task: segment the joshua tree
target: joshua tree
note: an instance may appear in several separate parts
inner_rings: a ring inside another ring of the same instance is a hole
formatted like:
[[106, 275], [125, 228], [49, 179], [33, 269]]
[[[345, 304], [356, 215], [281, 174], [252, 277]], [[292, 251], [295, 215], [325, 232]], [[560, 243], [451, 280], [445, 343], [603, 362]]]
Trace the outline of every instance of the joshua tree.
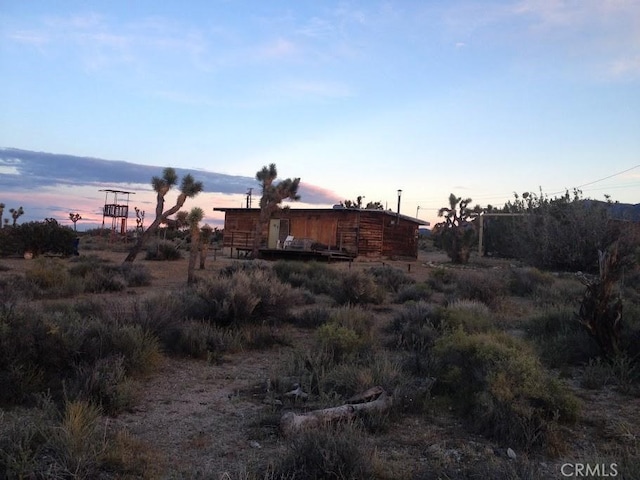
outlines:
[[450, 193], [449, 201], [449, 207], [443, 207], [438, 212], [439, 218], [444, 216], [445, 221], [439, 223], [435, 226], [443, 246], [451, 260], [455, 263], [467, 263], [469, 259], [472, 246], [477, 238], [476, 229], [473, 221], [481, 211], [479, 206], [469, 210], [468, 206], [471, 202], [471, 198], [463, 199]]
[[599, 275], [597, 279], [585, 282], [586, 289], [578, 313], [578, 318], [589, 334], [598, 344], [603, 355], [610, 359], [614, 357], [620, 353], [620, 333], [622, 326], [622, 300], [616, 286], [623, 272], [622, 263], [619, 258], [618, 243], [614, 242], [607, 251], [598, 251], [599, 261]]
[[16, 228], [18, 218], [24, 214], [24, 211], [22, 206], [21, 206], [17, 209], [13, 209], [12, 207], [9, 211], [11, 214], [13, 221], [12, 226]]
[[188, 268], [188, 284], [193, 284], [196, 280], [194, 272], [197, 257], [199, 252], [200, 232], [199, 222], [204, 218], [204, 211], [198, 207], [194, 207], [188, 214], [186, 220], [189, 226], [191, 238]]
[[154, 176], [151, 181], [152, 186], [157, 195], [156, 216], [154, 220], [144, 233], [140, 235], [125, 259], [125, 263], [134, 261], [146, 241], [168, 217], [178, 212], [185, 202], [187, 198], [193, 198], [204, 189], [202, 182], [196, 182], [190, 174], [185, 175], [182, 179], [180, 187], [180, 192], [174, 206], [164, 212], [165, 195], [178, 183], [178, 176], [173, 168], [169, 167], [164, 169], [162, 177]]
[[140, 210], [138, 207], [134, 207], [134, 208], [136, 215], [136, 231], [141, 234], [144, 230], [144, 223], [145, 211]]
[[296, 201], [301, 198], [297, 193], [300, 181], [300, 178], [288, 179], [283, 180], [276, 184], [273, 183], [277, 177], [277, 170], [276, 165], [272, 163], [268, 167], [264, 166], [256, 175], [256, 180], [261, 183], [262, 195], [260, 202], [260, 212], [255, 231], [252, 254], [255, 259], [258, 256], [263, 232], [272, 214], [278, 210], [281, 202], [286, 199]]
[[78, 232], [77, 231], [77, 221], [81, 220], [82, 218], [80, 214], [71, 212], [69, 215], [70, 220], [73, 222], [74, 226], [74, 231]]

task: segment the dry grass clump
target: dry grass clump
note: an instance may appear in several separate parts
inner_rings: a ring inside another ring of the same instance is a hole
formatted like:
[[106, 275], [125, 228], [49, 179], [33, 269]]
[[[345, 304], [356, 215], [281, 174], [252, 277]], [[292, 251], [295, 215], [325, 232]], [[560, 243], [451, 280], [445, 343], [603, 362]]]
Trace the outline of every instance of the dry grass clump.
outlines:
[[374, 453], [373, 449], [368, 446], [363, 433], [355, 426], [346, 424], [335, 428], [328, 427], [299, 433], [291, 441], [286, 452], [279, 458], [273, 461], [267, 471], [266, 478], [283, 479], [303, 478], [310, 480], [353, 480], [373, 477], [372, 461]]
[[514, 448], [518, 447], [527, 450], [542, 448], [551, 453], [557, 453], [564, 448], [557, 429], [560, 423], [574, 422], [578, 417], [579, 405], [576, 399], [546, 372], [533, 352], [525, 342], [500, 332], [471, 334], [458, 330], [452, 334], [441, 337], [437, 342], [432, 352], [438, 391], [449, 396], [456, 407], [473, 430], [501, 441]]
[[67, 401], [58, 409], [48, 397], [41, 397], [38, 407], [27, 410], [19, 409], [0, 413], [0, 477], [8, 479], [35, 478], [61, 479], [74, 478], [81, 479], [104, 478], [129, 478], [131, 474], [138, 478], [157, 478], [161, 471], [161, 460], [153, 455], [150, 449], [132, 439], [124, 432], [109, 433], [107, 421], [102, 417], [101, 409], [93, 404], [82, 400]]

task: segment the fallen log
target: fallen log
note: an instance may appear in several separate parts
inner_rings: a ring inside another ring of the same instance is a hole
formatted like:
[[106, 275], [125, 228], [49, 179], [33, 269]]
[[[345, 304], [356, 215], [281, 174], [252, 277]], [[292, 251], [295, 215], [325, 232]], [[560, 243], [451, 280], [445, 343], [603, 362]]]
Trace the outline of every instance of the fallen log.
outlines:
[[380, 388], [380, 394], [375, 400], [367, 401], [363, 403], [350, 403], [334, 407], [312, 411], [302, 414], [297, 414], [293, 412], [287, 412], [281, 417], [280, 426], [284, 435], [288, 435], [304, 429], [315, 428], [325, 424], [343, 420], [349, 420], [354, 418], [361, 413], [383, 413], [390, 409], [393, 404], [393, 397], [387, 394], [384, 390], [379, 387], [374, 388]]

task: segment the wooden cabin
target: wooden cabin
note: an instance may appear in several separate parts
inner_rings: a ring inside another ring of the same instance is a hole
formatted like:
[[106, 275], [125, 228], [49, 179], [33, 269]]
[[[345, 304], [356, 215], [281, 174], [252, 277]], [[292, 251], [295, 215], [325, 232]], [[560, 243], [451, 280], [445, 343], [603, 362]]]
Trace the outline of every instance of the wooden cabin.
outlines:
[[[286, 249], [322, 252], [342, 252], [352, 257], [361, 256], [375, 258], [388, 258], [397, 257], [418, 258], [418, 228], [430, 223], [415, 218], [383, 210], [341, 208], [335, 207], [322, 209], [305, 209], [285, 208], [275, 212], [261, 233], [261, 253], [266, 254]], [[249, 251], [252, 247], [258, 218], [260, 213], [260, 209], [234, 208], [214, 208], [225, 213], [223, 247], [229, 247], [236, 251]]]

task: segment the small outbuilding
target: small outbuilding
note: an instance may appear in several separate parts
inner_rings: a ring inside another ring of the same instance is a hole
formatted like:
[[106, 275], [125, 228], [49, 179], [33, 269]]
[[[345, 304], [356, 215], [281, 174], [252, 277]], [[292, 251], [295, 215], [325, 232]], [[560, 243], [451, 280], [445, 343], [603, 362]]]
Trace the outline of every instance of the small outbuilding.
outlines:
[[[417, 258], [419, 227], [430, 225], [426, 221], [385, 210], [346, 208], [337, 206], [333, 208], [317, 209], [306, 209], [284, 208], [274, 213], [261, 233], [260, 248], [261, 255], [265, 257], [277, 257], [278, 251], [314, 252], [331, 257], [345, 255], [351, 258], [358, 256], [374, 258], [392, 258], [396, 257]], [[260, 210], [249, 208], [214, 208], [214, 211], [225, 212], [223, 247], [229, 247], [234, 252], [250, 251], [253, 243]]]

